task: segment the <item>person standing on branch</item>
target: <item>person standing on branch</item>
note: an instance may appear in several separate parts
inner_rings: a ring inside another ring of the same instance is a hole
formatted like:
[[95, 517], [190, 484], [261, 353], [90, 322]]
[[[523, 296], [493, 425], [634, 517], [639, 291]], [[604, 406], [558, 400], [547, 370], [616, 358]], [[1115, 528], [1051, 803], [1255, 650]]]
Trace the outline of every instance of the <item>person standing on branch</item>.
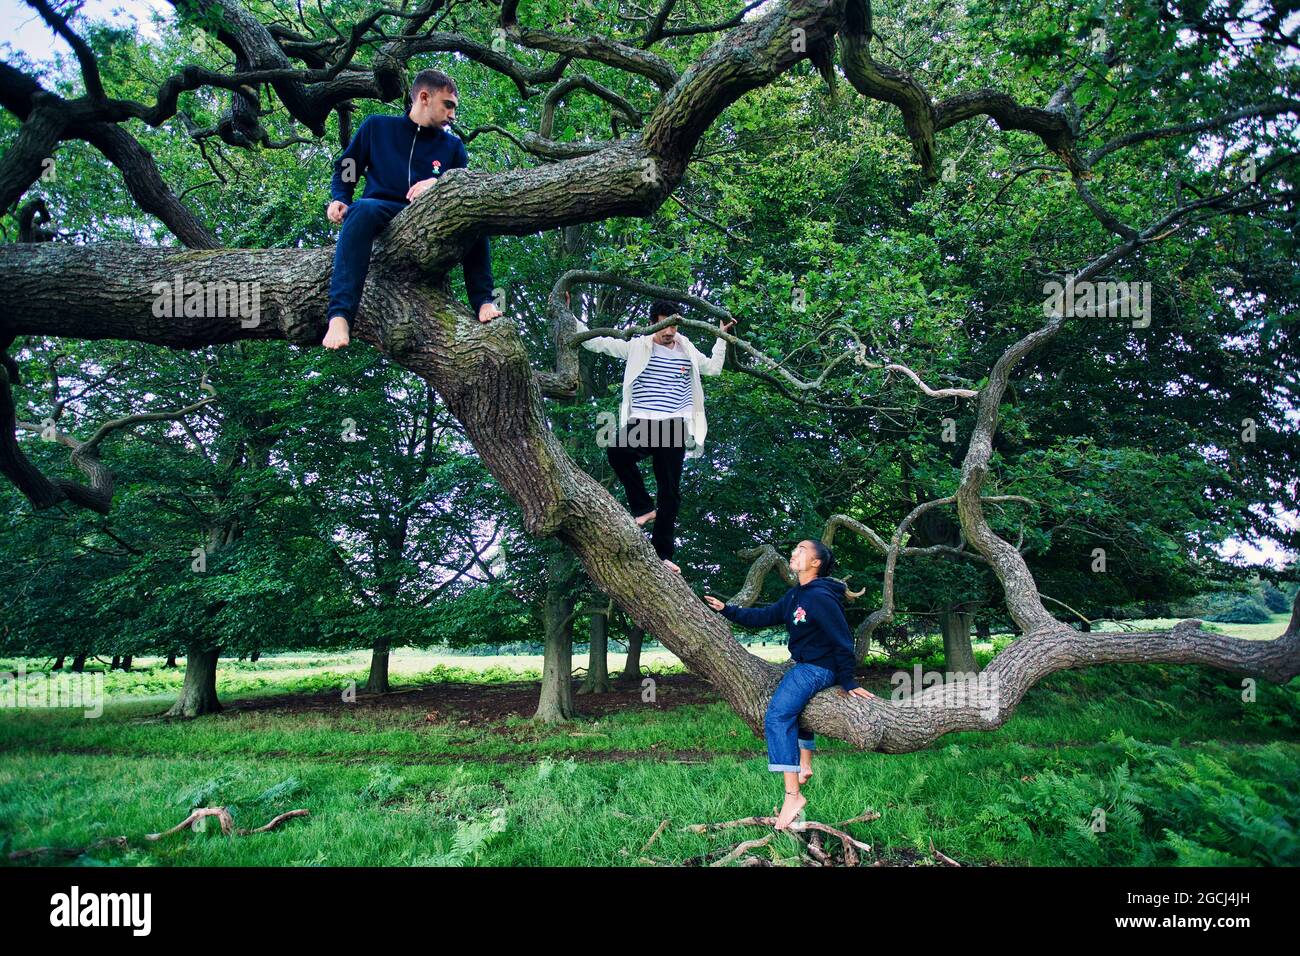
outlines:
[[[675, 322], [651, 334], [623, 339], [606, 335], [583, 340], [584, 348], [626, 360], [618, 435], [605, 445], [609, 462], [625, 489], [630, 510], [639, 526], [653, 521], [652, 544], [668, 569], [680, 573], [680, 567], [671, 560], [675, 552], [675, 524], [680, 505], [680, 482], [685, 459], [700, 457], [707, 429], [701, 375], [720, 375], [726, 357], [726, 341], [719, 336], [707, 358], [686, 338], [678, 334]], [[675, 303], [657, 299], [650, 305], [650, 321], [653, 325], [668, 317], [678, 317]], [[656, 500], [651, 502], [638, 463], [651, 456], [657, 489]], [[719, 332], [726, 333], [736, 322], [719, 323]], [[587, 326], [577, 319], [577, 332], [587, 332]]]
[[[400, 211], [433, 185], [449, 169], [466, 167], [469, 159], [463, 142], [446, 128], [455, 118], [459, 95], [453, 78], [433, 69], [421, 71], [412, 82], [410, 111], [404, 116], [374, 115], [364, 120], [345, 151], [335, 163], [327, 218], [342, 227], [335, 249], [328, 308], [329, 325], [322, 344], [333, 350], [350, 343], [350, 324], [354, 321], [368, 271], [373, 240]], [[481, 323], [502, 315], [493, 302], [493, 284], [488, 239], [483, 236], [467, 249], [463, 265], [469, 300]], [[367, 179], [362, 199], [352, 201], [359, 176]]]
[[785, 797], [774, 828], [786, 830], [807, 804], [800, 787], [813, 775], [811, 759], [816, 737], [810, 730], [805, 737], [799, 733], [799, 716], [807, 702], [820, 691], [837, 683], [846, 695], [875, 698], [854, 680], [855, 657], [853, 639], [843, 610], [846, 582], [828, 576], [835, 563], [830, 547], [817, 540], [803, 540], [793, 549], [788, 565], [799, 581], [778, 602], [762, 607], [748, 608], [725, 603], [709, 594], [704, 597], [706, 603], [732, 621], [746, 627], [759, 628], [784, 623], [788, 634], [788, 647], [794, 664], [781, 679], [767, 708], [764, 723], [770, 771], [784, 773]]

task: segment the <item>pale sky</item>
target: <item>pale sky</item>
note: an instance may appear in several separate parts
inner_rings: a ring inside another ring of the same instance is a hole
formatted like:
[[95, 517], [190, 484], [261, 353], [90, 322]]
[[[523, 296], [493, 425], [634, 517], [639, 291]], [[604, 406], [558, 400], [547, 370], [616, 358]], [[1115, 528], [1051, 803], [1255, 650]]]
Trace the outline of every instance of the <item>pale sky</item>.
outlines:
[[[66, 56], [72, 51], [65, 41], [55, 35], [32, 8], [19, 0], [0, 0], [0, 43], [6, 42], [35, 60], [46, 60], [54, 50]], [[169, 18], [175, 15], [173, 7], [163, 0], [84, 0], [81, 15], [91, 20], [106, 21], [118, 26], [129, 26], [133, 24], [146, 36], [157, 36], [150, 23], [150, 12], [155, 11]]]

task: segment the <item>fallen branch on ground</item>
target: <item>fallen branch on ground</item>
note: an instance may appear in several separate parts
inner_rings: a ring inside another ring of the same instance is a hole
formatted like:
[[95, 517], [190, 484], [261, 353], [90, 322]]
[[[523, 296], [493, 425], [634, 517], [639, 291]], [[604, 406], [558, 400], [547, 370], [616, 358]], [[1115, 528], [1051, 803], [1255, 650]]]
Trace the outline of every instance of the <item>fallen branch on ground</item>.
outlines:
[[[223, 835], [246, 835], [267, 832], [278, 828], [286, 819], [309, 816], [309, 809], [297, 809], [280, 814], [264, 825], [254, 829], [234, 828], [233, 819], [226, 808], [222, 807], [196, 809], [185, 820], [173, 827], [160, 833], [144, 834], [144, 840], [155, 841], [179, 831], [206, 817], [215, 817], [219, 820]], [[126, 849], [130, 840], [124, 834], [100, 839], [84, 847], [59, 848], [55, 847], [37, 847], [14, 851], [8, 854], [9, 860], [19, 860], [39, 856], [50, 856], [68, 859], [74, 859], [92, 850], [111, 845]]]
[[277, 816], [263, 826], [255, 829], [235, 828], [231, 816], [225, 807], [197, 809], [183, 821], [170, 829], [161, 833], [147, 834], [144, 839], [155, 841], [184, 829], [200, 819], [211, 816], [218, 817], [223, 835], [249, 835], [255, 833], [268, 832], [278, 827], [281, 823], [290, 818], [307, 816], [310, 812], [306, 809], [299, 809], [286, 812]]
[[662, 834], [671, 820], [666, 818], [662, 822], [639, 852], [644, 853], [658, 838]]
[[[815, 821], [796, 820], [785, 832], [792, 834], [801, 847], [800, 859], [808, 866], [833, 866], [840, 865], [854, 867], [860, 865], [858, 851], [872, 852], [871, 846], [855, 839], [840, 828], [853, 823], [868, 822], [880, 818], [878, 811], [868, 810], [858, 816], [833, 826]], [[763, 838], [743, 841], [730, 849], [720, 859], [707, 864], [712, 867], [724, 866], [739, 859], [744, 866], [771, 865], [760, 857], [745, 855], [768, 844], [776, 834], [772, 833]], [[702, 834], [712, 830], [722, 830], [745, 826], [775, 827], [776, 816], [753, 816], [730, 821], [689, 825], [683, 828], [687, 832]], [[834, 836], [840, 841], [842, 863], [837, 863], [834, 854], [825, 850], [823, 834]], [[719, 851], [715, 850], [695, 860], [702, 862]]]
[[935, 848], [932, 837], [930, 840], [930, 848], [934, 856], [939, 860], [946, 865], [955, 867], [959, 867], [962, 865]]

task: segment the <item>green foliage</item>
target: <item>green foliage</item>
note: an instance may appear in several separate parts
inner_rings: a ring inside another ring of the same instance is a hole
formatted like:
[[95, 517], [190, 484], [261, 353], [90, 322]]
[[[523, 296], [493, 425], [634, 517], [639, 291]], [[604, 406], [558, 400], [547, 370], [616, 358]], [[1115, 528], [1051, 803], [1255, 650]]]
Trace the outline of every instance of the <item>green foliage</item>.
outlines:
[[423, 633], [424, 641], [461, 649], [486, 641], [498, 643], [535, 641], [542, 636], [534, 609], [524, 604], [505, 587], [490, 584], [462, 589], [452, 598], [438, 602]]
[[1046, 770], [1020, 780], [999, 803], [983, 807], [974, 820], [994, 841], [1035, 856], [1040, 863], [1095, 866], [1102, 865], [1294, 865], [1300, 858], [1294, 805], [1285, 810], [1276, 805], [1278, 772], [1285, 775], [1284, 761], [1291, 759], [1282, 748], [1266, 747], [1230, 753], [1222, 748], [1187, 752], [1163, 745], [1144, 743], [1117, 731], [1107, 739], [1107, 749], [1126, 759], [1103, 774]]
[[493, 808], [490, 814], [481, 819], [469, 821], [457, 821], [455, 831], [449, 840], [440, 838], [438, 848], [434, 853], [417, 856], [412, 861], [412, 866], [445, 866], [454, 867], [477, 864], [485, 847], [499, 834], [507, 830], [508, 816], [506, 807]]
[[[1205, 751], [1180, 756], [1167, 747], [1142, 743], [1117, 732], [1110, 741], [1135, 754], [1147, 765], [1149, 826], [1164, 836], [1162, 850], [1169, 851], [1178, 865], [1244, 865], [1293, 866], [1300, 862], [1300, 839], [1294, 810], [1271, 803], [1280, 795], [1277, 779], [1269, 776], [1293, 767], [1293, 757], [1280, 747], [1267, 746], [1234, 753], [1220, 746], [1207, 747]], [[1162, 795], [1158, 802], [1149, 798], [1156, 791]]]
[[259, 803], [276, 804], [283, 800], [300, 793], [305, 789], [305, 784], [296, 777], [290, 776], [284, 780], [266, 789], [255, 799]]
[[240, 781], [240, 776], [233, 774], [221, 774], [186, 787], [177, 794], [175, 802], [188, 810], [212, 805], [219, 800], [221, 795], [228, 792], [231, 786]]
[[[1142, 847], [1140, 796], [1134, 792], [1128, 763], [1113, 768], [1105, 777], [1098, 778], [1085, 774], [1062, 775], [1049, 770], [1030, 778], [1017, 791], [1008, 794], [1006, 815], [1018, 820], [1011, 832], [1022, 839], [1046, 838], [1063, 865], [1104, 865], [1109, 854], [1116, 854], [1143, 866], [1153, 862], [1139, 851]], [[1006, 833], [1006, 817], [994, 814], [986, 821], [997, 826]]]
[[1292, 601], [1283, 591], [1269, 581], [1261, 581], [1259, 588], [1259, 595], [1263, 604], [1270, 613], [1287, 613], [1291, 611]]
[[391, 766], [385, 765], [380, 765], [371, 768], [369, 781], [362, 789], [360, 795], [362, 799], [379, 803], [383, 803], [390, 800], [407, 786], [401, 775], [395, 772]]
[[1257, 597], [1241, 595], [1217, 595], [1208, 602], [1210, 611], [1206, 616], [1206, 620], [1228, 623], [1263, 623], [1271, 620], [1271, 612]]

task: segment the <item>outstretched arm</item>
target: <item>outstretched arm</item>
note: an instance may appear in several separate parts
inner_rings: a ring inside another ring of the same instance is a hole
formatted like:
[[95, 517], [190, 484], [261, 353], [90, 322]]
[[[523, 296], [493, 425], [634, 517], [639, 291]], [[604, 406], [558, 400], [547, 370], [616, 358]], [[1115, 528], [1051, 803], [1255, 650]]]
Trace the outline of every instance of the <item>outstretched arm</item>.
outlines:
[[783, 622], [786, 608], [786, 597], [772, 604], [760, 607], [744, 607], [732, 604], [726, 604], [711, 595], [706, 595], [704, 599], [713, 609], [718, 611], [730, 620], [743, 626], [752, 628], [773, 626]]
[[[725, 362], [727, 341], [719, 337], [715, 342], [709, 358], [699, 365], [701, 375], [708, 375], [713, 376], [720, 375]], [[733, 319], [726, 323], [719, 322], [719, 330], [726, 333], [737, 321]]]
[[[592, 351], [609, 355], [618, 358], [626, 359], [630, 352], [631, 344], [629, 340], [608, 336], [599, 336], [582, 341], [582, 346]], [[588, 327], [575, 313], [576, 333], [588, 332]]]

